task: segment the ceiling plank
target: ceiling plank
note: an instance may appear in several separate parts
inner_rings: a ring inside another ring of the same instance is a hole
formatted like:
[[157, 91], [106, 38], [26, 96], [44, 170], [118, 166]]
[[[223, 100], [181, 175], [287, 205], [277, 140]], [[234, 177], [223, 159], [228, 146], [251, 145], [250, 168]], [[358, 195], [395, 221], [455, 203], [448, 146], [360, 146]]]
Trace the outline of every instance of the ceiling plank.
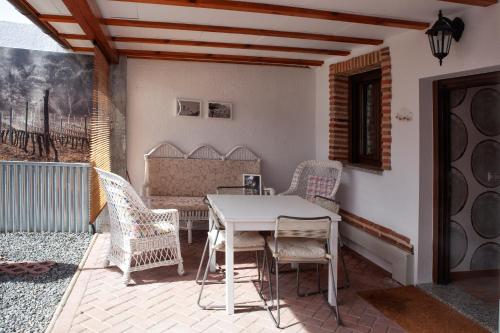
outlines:
[[349, 55], [351, 51], [343, 50], [334, 50], [326, 49], [306, 48], [296, 47], [278, 46], [255, 44], [226, 43], [222, 42], [213, 42], [201, 41], [183, 40], [165, 39], [149, 38], [127, 37], [113, 36], [112, 40], [116, 42], [135, 43], [155, 44], [164, 45], [176, 45], [187, 46], [204, 47], [225, 48], [240, 49], [261, 50], [268, 51], [291, 52], [300, 53], [319, 54], [343, 56]]
[[57, 30], [48, 22], [41, 19], [41, 14], [25, 0], [9, 0], [10, 4], [12, 4], [19, 12], [25, 16], [43, 31], [56, 41], [59, 44], [65, 49], [71, 48], [71, 45], [65, 40], [59, 37]]
[[154, 4], [214, 9], [267, 14], [309, 18], [365, 24], [419, 30], [426, 29], [429, 25], [429, 23], [410, 20], [381, 17], [331, 11], [306, 8], [288, 6], [271, 4], [240, 1], [216, 0], [122, 0], [118, 1], [128, 2]]
[[440, 1], [456, 3], [468, 5], [478, 6], [485, 7], [493, 5], [499, 2], [497, 1], [499, 0], [440, 0]]
[[180, 23], [162, 22], [147, 21], [120, 19], [102, 19], [101, 22], [105, 25], [163, 29], [211, 32], [250, 35], [288, 38], [303, 39], [356, 44], [379, 45], [383, 43], [383, 40], [377, 39], [362, 38], [345, 36], [329, 35], [310, 33], [296, 32], [282, 31], [259, 29], [218, 26]]
[[156, 59], [186, 59], [196, 61], [196, 60], [215, 61], [241, 62], [248, 63], [256, 63], [279, 64], [289, 65], [310, 66], [321, 66], [324, 62], [317, 60], [295, 59], [288, 58], [266, 57], [235, 55], [200, 53], [177, 52], [157, 51], [150, 51], [126, 49], [119, 49], [119, 54], [124, 55], [128, 57]]
[[118, 63], [118, 55], [108, 37], [109, 35], [106, 28], [101, 26], [100, 21], [101, 16], [95, 0], [63, 0], [65, 5], [78, 23], [86, 35], [90, 37], [103, 53], [107, 60], [112, 63]]

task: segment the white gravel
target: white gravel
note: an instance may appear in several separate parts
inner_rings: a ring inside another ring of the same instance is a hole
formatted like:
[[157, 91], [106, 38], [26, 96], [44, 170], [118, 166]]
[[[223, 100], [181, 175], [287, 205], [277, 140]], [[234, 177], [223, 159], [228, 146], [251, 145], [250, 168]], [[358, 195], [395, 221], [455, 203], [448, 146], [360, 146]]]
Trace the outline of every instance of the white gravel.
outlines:
[[0, 233], [0, 257], [4, 257], [11, 261], [40, 261], [49, 260], [57, 263], [49, 272], [38, 276], [28, 274], [17, 276], [11, 276], [4, 274], [0, 274], [0, 332], [44, 332], [65, 290], [76, 270], [92, 238], [91, 234], [45, 233]]

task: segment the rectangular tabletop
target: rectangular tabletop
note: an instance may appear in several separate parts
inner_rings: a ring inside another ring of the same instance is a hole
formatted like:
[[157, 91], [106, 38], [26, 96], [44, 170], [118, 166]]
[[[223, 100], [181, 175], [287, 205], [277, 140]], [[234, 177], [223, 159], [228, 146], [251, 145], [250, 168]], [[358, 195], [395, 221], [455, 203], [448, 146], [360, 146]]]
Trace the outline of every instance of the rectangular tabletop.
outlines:
[[298, 196], [260, 196], [238, 195], [215, 195], [209, 194], [208, 199], [219, 217], [224, 222], [234, 222], [236, 230], [238, 230], [237, 224], [247, 222], [251, 223], [260, 222], [275, 222], [277, 217], [281, 215], [285, 215], [297, 217], [315, 217], [330, 216], [332, 220], [337, 222], [341, 220], [340, 216], [334, 213], [308, 201]]

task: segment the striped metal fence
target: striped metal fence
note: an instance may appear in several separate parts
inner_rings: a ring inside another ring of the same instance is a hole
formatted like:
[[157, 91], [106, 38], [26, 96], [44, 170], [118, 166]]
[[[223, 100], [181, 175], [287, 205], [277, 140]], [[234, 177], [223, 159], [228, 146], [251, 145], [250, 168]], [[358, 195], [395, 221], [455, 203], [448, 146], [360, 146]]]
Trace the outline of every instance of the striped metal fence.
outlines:
[[89, 232], [89, 180], [91, 165], [86, 163], [21, 162], [15, 161], [0, 161], [0, 232], [15, 232], [19, 231], [30, 232]]

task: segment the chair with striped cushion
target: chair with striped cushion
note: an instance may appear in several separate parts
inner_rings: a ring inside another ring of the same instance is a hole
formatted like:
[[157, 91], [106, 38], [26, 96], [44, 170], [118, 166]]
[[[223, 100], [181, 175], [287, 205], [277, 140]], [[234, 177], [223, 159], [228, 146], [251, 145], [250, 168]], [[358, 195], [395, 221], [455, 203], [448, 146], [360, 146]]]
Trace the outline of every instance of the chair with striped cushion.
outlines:
[[[326, 216], [322, 217], [307, 218], [286, 216], [279, 216], [276, 221], [276, 225], [274, 235], [268, 236], [267, 241], [268, 248], [271, 253], [274, 260], [275, 272], [276, 306], [274, 300], [273, 288], [270, 274], [271, 270], [271, 263], [267, 260], [267, 256], [264, 256], [264, 266], [267, 270], [268, 285], [270, 296], [271, 305], [266, 307], [275, 323], [276, 327], [280, 327], [280, 306], [279, 277], [280, 273], [278, 267], [279, 264], [298, 264], [302, 263], [325, 264], [329, 264], [331, 277], [335, 283], [333, 272], [335, 268], [333, 266], [329, 242], [332, 222], [330, 217]], [[337, 306], [335, 306], [335, 313], [337, 321], [340, 325], [340, 316], [338, 308], [337, 293], [334, 287], [334, 296]], [[263, 290], [263, 283], [261, 283], [260, 296], [264, 301]], [[276, 316], [272, 313], [274, 307], [276, 307]]]

